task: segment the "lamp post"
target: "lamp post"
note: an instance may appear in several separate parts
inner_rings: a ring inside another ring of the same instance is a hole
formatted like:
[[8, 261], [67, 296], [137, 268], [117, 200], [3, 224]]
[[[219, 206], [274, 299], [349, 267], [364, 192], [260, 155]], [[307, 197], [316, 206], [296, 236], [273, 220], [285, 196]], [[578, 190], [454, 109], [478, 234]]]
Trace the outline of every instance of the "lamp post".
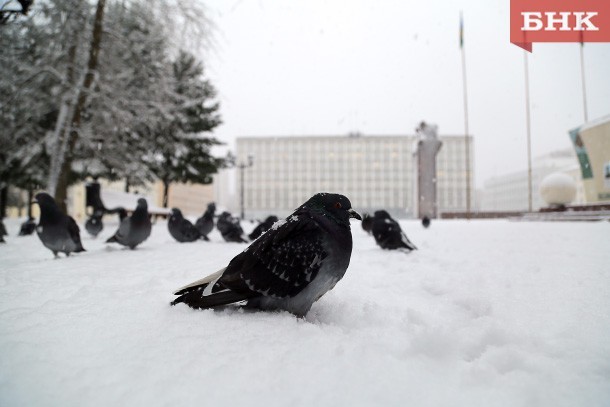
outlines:
[[244, 174], [245, 174], [244, 170], [252, 166], [254, 162], [254, 158], [252, 154], [248, 154], [247, 161], [246, 163], [239, 163], [235, 166], [240, 169], [240, 219], [244, 221]]

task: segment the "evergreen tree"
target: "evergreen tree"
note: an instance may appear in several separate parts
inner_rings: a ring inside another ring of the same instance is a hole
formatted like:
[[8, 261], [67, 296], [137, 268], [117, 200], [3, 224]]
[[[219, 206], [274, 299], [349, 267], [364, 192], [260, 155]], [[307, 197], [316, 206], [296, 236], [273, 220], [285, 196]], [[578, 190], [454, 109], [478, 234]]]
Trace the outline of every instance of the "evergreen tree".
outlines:
[[212, 182], [212, 174], [216, 172], [218, 168], [224, 165], [224, 159], [211, 156], [211, 150], [213, 146], [221, 144], [217, 139], [202, 134], [211, 131], [222, 122], [218, 113], [219, 105], [214, 99], [216, 95], [216, 91], [209, 81], [203, 78], [204, 72], [203, 64], [190, 54], [185, 52], [181, 51], [173, 64], [174, 94], [174, 119], [153, 130], [151, 135], [154, 139], [154, 147], [146, 157], [145, 161], [151, 170], [164, 185], [163, 206], [167, 208], [169, 187], [172, 182], [188, 182], [206, 184]]

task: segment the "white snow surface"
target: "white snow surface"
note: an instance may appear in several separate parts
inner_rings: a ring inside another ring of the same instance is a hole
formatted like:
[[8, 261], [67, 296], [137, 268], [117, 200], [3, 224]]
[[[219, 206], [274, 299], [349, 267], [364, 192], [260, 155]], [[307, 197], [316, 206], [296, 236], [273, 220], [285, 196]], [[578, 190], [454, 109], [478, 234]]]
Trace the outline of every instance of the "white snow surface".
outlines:
[[[224, 242], [216, 230], [210, 236], [211, 242], [178, 243], [170, 237], [165, 221], [157, 222], [149, 239], [134, 251], [103, 243], [118, 226], [108, 217], [99, 239], [93, 239], [81, 228], [85, 253], [55, 259], [36, 236], [17, 237], [19, 221], [5, 220], [10, 235], [0, 249], [0, 406], [14, 406], [444, 406], [609, 406], [610, 398], [610, 224], [493, 221], [434, 221], [428, 230], [415, 221], [400, 222], [407, 235], [420, 249], [411, 253], [382, 251], [355, 221], [353, 225], [354, 247], [350, 266], [343, 280], [314, 305], [304, 320], [283, 312], [246, 312], [233, 306], [220, 310], [192, 310], [182, 304], [171, 308], [172, 291], [222, 268], [247, 245]], [[243, 224], [248, 233], [254, 225]]]

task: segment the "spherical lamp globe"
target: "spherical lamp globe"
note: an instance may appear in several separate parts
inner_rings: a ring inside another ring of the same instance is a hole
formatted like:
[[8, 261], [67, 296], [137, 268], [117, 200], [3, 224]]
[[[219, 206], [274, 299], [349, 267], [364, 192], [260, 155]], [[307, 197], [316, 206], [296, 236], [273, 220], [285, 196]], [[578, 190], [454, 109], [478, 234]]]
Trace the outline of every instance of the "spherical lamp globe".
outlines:
[[540, 194], [543, 200], [550, 206], [564, 206], [574, 201], [577, 190], [575, 180], [567, 174], [558, 172], [547, 175], [541, 182], [539, 189]]

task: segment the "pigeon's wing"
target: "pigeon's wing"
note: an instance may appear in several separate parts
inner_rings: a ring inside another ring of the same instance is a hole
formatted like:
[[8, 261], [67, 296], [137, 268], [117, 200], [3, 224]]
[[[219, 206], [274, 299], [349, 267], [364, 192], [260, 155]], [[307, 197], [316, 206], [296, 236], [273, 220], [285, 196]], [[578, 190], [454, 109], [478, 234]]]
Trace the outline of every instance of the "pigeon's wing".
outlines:
[[398, 222], [393, 219], [391, 219], [390, 227], [390, 231], [394, 234], [396, 234], [396, 237], [400, 239], [400, 246], [404, 247], [410, 250], [416, 250], [417, 248], [407, 237], [400, 226]]
[[82, 245], [80, 237], [80, 231], [79, 227], [75, 221], [72, 217], [68, 217], [68, 227], [67, 227], [70, 238], [76, 245], [77, 247], [77, 252], [81, 251], [85, 251], [85, 250]]
[[118, 242], [121, 240], [125, 239], [129, 234], [131, 227], [131, 218], [127, 217], [120, 222], [118, 230], [115, 233], [112, 237], [107, 240], [107, 242]]
[[395, 228], [397, 227], [388, 219], [377, 219], [374, 224], [372, 231], [375, 239], [379, 246], [385, 249], [392, 247], [392, 241], [396, 239], [397, 234], [401, 233]]
[[223, 275], [219, 280], [219, 286], [243, 293], [257, 293], [262, 295], [280, 298], [293, 297], [305, 288], [316, 276], [327, 256], [323, 243], [321, 228], [305, 214], [293, 215], [286, 220], [277, 224], [258, 239], [247, 249], [232, 260]]
[[197, 228], [188, 220], [187, 219], [183, 219], [180, 229], [181, 229], [186, 239], [190, 241], [198, 239], [201, 235]]

